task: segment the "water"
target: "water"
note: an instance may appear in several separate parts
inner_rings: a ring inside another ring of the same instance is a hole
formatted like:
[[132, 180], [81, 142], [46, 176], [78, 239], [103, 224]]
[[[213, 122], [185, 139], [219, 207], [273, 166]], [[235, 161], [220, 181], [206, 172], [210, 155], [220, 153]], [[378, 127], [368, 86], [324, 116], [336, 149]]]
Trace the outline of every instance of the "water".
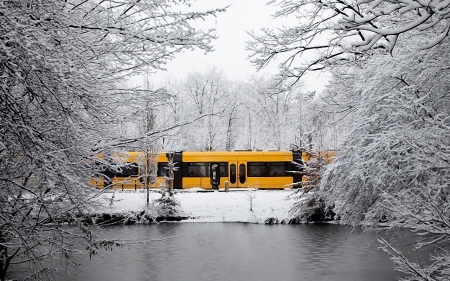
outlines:
[[124, 280], [146, 280], [163, 281], [180, 280], [184, 281], [221, 280], [233, 281], [246, 280], [270, 281], [275, 280], [307, 280], [384, 281], [394, 281], [399, 274], [393, 270], [393, 266], [386, 255], [372, 246], [374, 237], [368, 233], [362, 236], [357, 233], [351, 233], [349, 228], [335, 225], [266, 225], [231, 223], [165, 223], [165, 224], [141, 226], [124, 226], [107, 228], [106, 236], [127, 239], [135, 239], [149, 237], [156, 240], [148, 247], [119, 248], [109, 252], [103, 252], [103, 257], [97, 256], [91, 260], [87, 258], [77, 271], [58, 277], [58, 281], [93, 280], [99, 281]]

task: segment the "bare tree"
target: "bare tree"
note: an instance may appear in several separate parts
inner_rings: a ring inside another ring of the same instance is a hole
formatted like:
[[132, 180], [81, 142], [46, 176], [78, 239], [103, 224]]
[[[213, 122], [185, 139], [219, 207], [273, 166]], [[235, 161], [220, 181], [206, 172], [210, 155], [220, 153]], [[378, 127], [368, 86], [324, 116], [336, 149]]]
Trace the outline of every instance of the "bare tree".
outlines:
[[254, 121], [249, 120], [249, 126], [254, 126], [257, 128], [249, 128], [250, 133], [249, 134], [250, 139], [253, 135], [257, 135], [259, 148], [280, 150], [288, 148], [288, 132], [290, 132], [290, 122], [288, 121], [290, 113], [293, 109], [292, 105], [294, 98], [292, 89], [281, 90], [274, 85], [274, 80], [270, 79], [258, 79], [252, 82], [247, 92], [247, 101], [246, 106], [250, 112], [250, 118]]
[[232, 151], [235, 147], [237, 135], [237, 129], [238, 127], [236, 125], [237, 121], [237, 117], [238, 105], [236, 104], [230, 104], [228, 109], [226, 113], [227, 113], [227, 120], [228, 120], [226, 128], [225, 150], [230, 151]]
[[222, 114], [227, 106], [226, 104], [228, 92], [226, 88], [227, 84], [226, 78], [221, 71], [214, 68], [209, 70], [205, 74], [195, 73], [191, 73], [188, 77], [185, 84], [185, 90], [189, 98], [188, 103], [192, 104], [195, 108], [188, 114], [195, 114], [199, 116], [204, 114], [208, 114], [207, 118], [202, 118], [197, 122], [197, 126], [189, 128], [190, 132], [190, 142], [189, 146], [193, 149], [211, 151], [223, 146], [219, 137], [224, 131], [224, 127], [221, 123], [222, 119], [219, 115]]

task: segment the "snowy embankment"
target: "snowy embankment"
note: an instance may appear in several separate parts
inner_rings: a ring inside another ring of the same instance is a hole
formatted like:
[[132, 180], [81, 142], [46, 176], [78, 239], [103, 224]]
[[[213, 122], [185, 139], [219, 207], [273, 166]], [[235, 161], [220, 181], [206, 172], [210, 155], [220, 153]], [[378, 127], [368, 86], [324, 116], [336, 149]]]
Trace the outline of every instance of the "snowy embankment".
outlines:
[[[289, 221], [289, 211], [293, 204], [293, 200], [287, 197], [294, 192], [292, 190], [241, 190], [237, 191], [223, 192], [224, 191], [204, 192], [200, 190], [189, 190], [177, 191], [174, 198], [180, 203], [180, 209], [179, 216], [186, 219], [183, 221], [194, 222], [238, 222], [261, 223], [279, 223]], [[143, 212], [145, 209], [147, 193], [142, 191], [117, 191], [103, 194], [100, 200], [101, 204], [100, 208], [95, 211], [98, 214], [106, 214], [124, 216], [131, 213]], [[162, 196], [158, 191], [150, 191], [150, 213], [153, 208], [158, 207], [154, 201]]]

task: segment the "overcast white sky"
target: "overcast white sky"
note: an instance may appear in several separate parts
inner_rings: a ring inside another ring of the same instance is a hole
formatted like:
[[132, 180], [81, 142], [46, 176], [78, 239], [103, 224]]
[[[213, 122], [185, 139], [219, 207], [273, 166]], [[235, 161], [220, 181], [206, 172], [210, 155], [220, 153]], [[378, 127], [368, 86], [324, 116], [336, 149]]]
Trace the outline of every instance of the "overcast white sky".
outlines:
[[[175, 59], [166, 64], [167, 72], [159, 72], [151, 76], [150, 79], [154, 84], [158, 85], [169, 77], [174, 78], [184, 79], [188, 73], [196, 71], [202, 73], [209, 68], [215, 67], [220, 70], [231, 80], [243, 80], [257, 73], [255, 68], [248, 59], [250, 52], [245, 50], [245, 42], [251, 39], [247, 32], [252, 30], [257, 31], [264, 27], [274, 27], [284, 23], [279, 20], [272, 19], [271, 15], [275, 12], [276, 6], [266, 6], [266, 0], [198, 0], [192, 2], [192, 10], [206, 10], [225, 7], [230, 5], [226, 12], [218, 14], [217, 18], [212, 18], [199, 24], [207, 26], [209, 28], [215, 28], [219, 38], [213, 42], [214, 52], [206, 54], [201, 50], [187, 51], [176, 55]], [[324, 79], [320, 77], [316, 73], [308, 76], [306, 81], [303, 81], [308, 90], [316, 90], [321, 91], [325, 85]], [[272, 75], [276, 73], [277, 69], [277, 65], [273, 64], [258, 73], [265, 75]]]

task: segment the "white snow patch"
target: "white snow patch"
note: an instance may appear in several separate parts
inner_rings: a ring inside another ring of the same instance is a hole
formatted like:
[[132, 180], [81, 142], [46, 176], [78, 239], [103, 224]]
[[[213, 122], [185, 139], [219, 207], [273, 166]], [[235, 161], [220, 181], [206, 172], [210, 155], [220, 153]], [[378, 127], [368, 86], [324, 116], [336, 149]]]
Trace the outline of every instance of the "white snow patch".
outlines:
[[[202, 190], [186, 190], [176, 192], [175, 197], [180, 203], [183, 214], [191, 218], [186, 221], [195, 222], [239, 222], [262, 223], [269, 218], [275, 218], [280, 221], [284, 219], [289, 219], [289, 211], [295, 200], [287, 198], [294, 190], [255, 190], [249, 189], [244, 190], [225, 192], [221, 191], [207, 192], [201, 192]], [[125, 214], [130, 212], [141, 211], [145, 209], [147, 193], [142, 191], [117, 191], [103, 194], [101, 198], [102, 206], [95, 212], [114, 214], [121, 213]], [[149, 194], [151, 205], [155, 199], [161, 198], [161, 194], [153, 189]], [[250, 200], [252, 200], [252, 207], [253, 211], [250, 210]], [[111, 205], [111, 199], [114, 193], [113, 203]]]

